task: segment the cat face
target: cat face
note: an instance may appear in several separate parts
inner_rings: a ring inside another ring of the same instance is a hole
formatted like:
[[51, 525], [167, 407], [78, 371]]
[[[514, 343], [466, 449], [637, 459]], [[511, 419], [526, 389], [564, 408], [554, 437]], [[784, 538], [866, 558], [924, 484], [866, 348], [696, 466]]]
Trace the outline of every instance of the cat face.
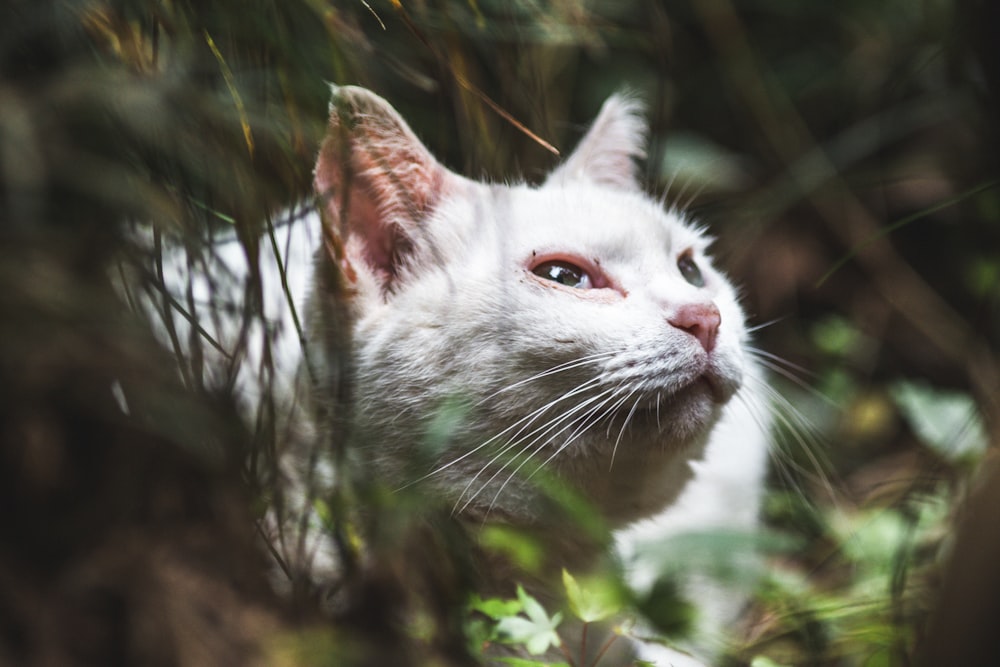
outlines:
[[330, 128], [316, 168], [316, 189], [325, 200], [324, 221], [331, 240], [324, 261], [337, 266], [352, 291], [354, 397], [350, 409], [359, 449], [392, 486], [421, 480], [470, 515], [494, 513], [509, 520], [537, 521], [537, 502], [530, 477], [542, 469], [554, 474], [589, 499], [613, 525], [656, 512], [674, 499], [691, 474], [688, 462], [699, 456], [724, 406], [739, 392], [746, 363], [742, 348], [746, 328], [733, 289], [706, 257], [707, 240], [676, 213], [668, 212], [640, 191], [632, 166], [642, 147], [644, 129], [635, 103], [617, 96], [608, 100], [590, 131], [567, 161], [539, 187], [482, 184], [451, 173], [435, 161], [389, 105], [362, 88], [338, 88]]

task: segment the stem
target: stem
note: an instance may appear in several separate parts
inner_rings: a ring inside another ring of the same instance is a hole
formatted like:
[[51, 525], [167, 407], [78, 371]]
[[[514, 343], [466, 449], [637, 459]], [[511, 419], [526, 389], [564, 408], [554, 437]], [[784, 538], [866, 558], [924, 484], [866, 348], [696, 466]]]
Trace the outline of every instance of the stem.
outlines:
[[608, 639], [603, 645], [595, 657], [591, 667], [596, 667], [597, 664], [608, 650], [613, 643], [618, 639], [618, 635], [613, 631]]

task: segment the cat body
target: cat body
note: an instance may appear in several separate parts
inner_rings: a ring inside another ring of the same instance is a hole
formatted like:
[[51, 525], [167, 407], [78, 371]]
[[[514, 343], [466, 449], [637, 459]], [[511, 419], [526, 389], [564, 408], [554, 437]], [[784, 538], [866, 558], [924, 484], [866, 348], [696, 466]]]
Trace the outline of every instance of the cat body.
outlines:
[[[601, 547], [580, 534], [555, 510], [542, 479], [551, 480], [583, 499], [607, 527], [616, 531], [627, 562], [638, 552], [631, 545], [694, 529], [754, 528], [768, 449], [759, 371], [746, 351], [747, 331], [735, 290], [706, 256], [709, 240], [679, 212], [667, 210], [643, 193], [635, 174], [635, 160], [642, 156], [645, 130], [636, 102], [613, 95], [573, 154], [540, 185], [480, 183], [455, 174], [437, 162], [388, 103], [360, 87], [335, 87], [329, 128], [316, 165], [315, 182], [321, 213], [282, 231], [260, 258], [266, 292], [287, 283], [292, 299], [264, 305], [278, 326], [275, 375], [312, 379], [320, 416], [334, 416], [350, 435], [347, 451], [389, 489], [416, 488], [451, 505], [455, 517], [471, 526], [497, 523], [526, 528], [540, 536], [553, 567], [587, 568], [602, 559]], [[732, 613], [740, 600], [707, 583], [693, 591], [718, 619]], [[317, 577], [335, 576], [332, 545], [315, 529], [308, 543]], [[328, 427], [290, 399], [286, 422], [311, 437]], [[482, 589], [512, 592], [510, 574], [505, 570]], [[290, 312], [304, 313], [306, 364]], [[307, 513], [313, 491], [303, 491], [297, 509]], [[252, 357], [244, 383], [260, 383]], [[192, 279], [179, 268], [174, 290]], [[235, 337], [217, 328], [211, 331], [222, 341]], [[315, 269], [300, 259], [315, 251]]]
[[[540, 185], [479, 183], [455, 174], [437, 162], [387, 102], [360, 88], [335, 88], [328, 134], [318, 157], [315, 182], [330, 243], [319, 262], [337, 266], [351, 293], [351, 448], [391, 487], [419, 485], [452, 504], [457, 517], [469, 523], [497, 522], [535, 529], [555, 566], [587, 567], [600, 557], [592, 543], [576, 533], [539, 490], [538, 473], [553, 477], [583, 498], [623, 543], [692, 530], [751, 529], [755, 524], [767, 451], [759, 372], [746, 350], [747, 330], [734, 288], [707, 258], [708, 240], [677, 211], [668, 211], [641, 191], [634, 164], [643, 153], [645, 126], [635, 101], [613, 95], [571, 156]], [[731, 614], [741, 600], [707, 581], [692, 591], [717, 621]], [[437, 415], [449, 409], [457, 413], [446, 433], [431, 434]], [[318, 289], [313, 312], [335, 312], [336, 305]], [[511, 585], [508, 572], [483, 584], [488, 591]]]

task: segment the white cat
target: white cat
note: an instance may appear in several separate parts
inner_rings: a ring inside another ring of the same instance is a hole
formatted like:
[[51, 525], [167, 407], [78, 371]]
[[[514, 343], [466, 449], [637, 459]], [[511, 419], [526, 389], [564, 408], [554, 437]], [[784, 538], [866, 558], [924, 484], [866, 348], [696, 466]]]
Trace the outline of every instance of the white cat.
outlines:
[[[638, 552], [633, 544], [687, 531], [720, 528], [752, 529], [756, 522], [767, 453], [759, 372], [746, 349], [748, 335], [736, 291], [705, 255], [710, 241], [678, 212], [665, 209], [641, 191], [634, 160], [642, 156], [646, 129], [637, 102], [613, 95], [573, 154], [539, 186], [480, 183], [461, 177], [438, 163], [386, 101], [359, 87], [335, 87], [329, 128], [316, 165], [315, 184], [322, 214], [279, 231], [276, 245], [262, 244], [265, 320], [276, 322], [275, 331], [250, 330], [251, 352], [237, 378], [250, 410], [259, 399], [262, 365], [252, 352], [268, 335], [276, 350], [275, 374], [286, 392], [283, 420], [308, 438], [325, 429], [293, 400], [302, 351], [282, 279], [299, 314], [305, 313], [308, 366], [318, 391], [321, 414], [334, 415], [351, 427], [348, 449], [391, 489], [414, 485], [453, 505], [457, 518], [474, 526], [497, 522], [530, 529], [543, 540], [550, 568], [586, 569], [601, 559], [598, 546], [555, 511], [539, 479], [555, 479], [583, 498], [617, 534], [626, 563]], [[740, 598], [708, 583], [691, 589], [715, 623], [739, 608]], [[204, 276], [181, 263], [166, 272], [168, 289], [179, 293], [190, 282], [204, 299], [217, 299]], [[305, 538], [317, 576], [330, 576], [337, 566], [320, 530]], [[205, 326], [223, 349], [249, 334], [217, 320]], [[214, 261], [233, 274], [247, 274], [242, 252], [222, 248]], [[643, 656], [682, 665], [686, 655], [653, 653]], [[483, 587], [496, 592], [511, 585], [506, 572]], [[448, 429], [438, 428], [441, 414], [451, 415]], [[317, 250], [315, 275], [305, 258]], [[303, 491], [299, 506], [309, 508], [310, 491]], [[650, 571], [635, 563], [640, 578]]]

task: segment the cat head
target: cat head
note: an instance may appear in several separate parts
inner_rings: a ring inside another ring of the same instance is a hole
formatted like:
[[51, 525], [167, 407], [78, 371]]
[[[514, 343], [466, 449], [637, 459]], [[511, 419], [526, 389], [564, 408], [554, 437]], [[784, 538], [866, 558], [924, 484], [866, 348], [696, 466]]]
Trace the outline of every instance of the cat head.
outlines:
[[590, 499], [613, 525], [653, 513], [674, 499], [691, 474], [689, 462], [699, 456], [719, 415], [741, 386], [747, 362], [742, 347], [747, 332], [733, 287], [706, 256], [709, 241], [677, 212], [667, 210], [644, 194], [636, 175], [636, 161], [643, 153], [646, 129], [638, 102], [622, 95], [611, 96], [574, 152], [540, 186], [485, 184], [456, 175], [437, 161], [386, 101], [359, 87], [335, 87], [328, 132], [314, 174], [328, 241], [319, 266], [336, 267], [350, 291], [353, 386], [350, 410], [359, 449], [391, 486], [421, 480], [454, 501], [458, 509], [478, 515], [491, 511], [511, 520], [537, 520], [530, 476], [543, 468]]

